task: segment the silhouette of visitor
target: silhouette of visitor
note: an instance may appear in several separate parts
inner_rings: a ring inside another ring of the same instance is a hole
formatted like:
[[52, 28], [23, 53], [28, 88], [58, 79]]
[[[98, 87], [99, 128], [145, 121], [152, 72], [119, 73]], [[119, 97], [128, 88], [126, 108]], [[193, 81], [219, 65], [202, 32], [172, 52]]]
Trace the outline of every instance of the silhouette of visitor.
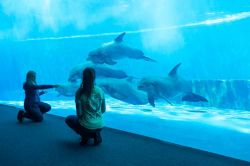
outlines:
[[92, 68], [86, 68], [83, 72], [82, 78], [82, 82], [80, 87], [77, 91], [75, 97], [76, 110], [77, 116], [73, 115], [68, 116], [65, 120], [66, 124], [81, 136], [81, 140], [80, 144], [85, 145], [83, 144], [88, 144], [87, 143], [90, 138], [94, 138], [94, 145], [98, 145], [102, 142], [102, 138], [100, 133], [103, 127], [103, 119], [102, 115], [106, 110], [105, 99], [103, 91], [99, 87], [94, 84], [95, 80], [95, 70]]
[[51, 106], [48, 104], [40, 101], [40, 97], [38, 96], [45, 94], [45, 92], [43, 91], [39, 91], [39, 89], [43, 89], [56, 88], [60, 86], [58, 85], [37, 85], [36, 80], [36, 73], [33, 71], [29, 71], [26, 75], [26, 81], [23, 85], [23, 89], [25, 90], [25, 96], [24, 105], [25, 111], [21, 110], [18, 113], [17, 118], [19, 122], [23, 122], [23, 119], [26, 118], [30, 119], [36, 122], [41, 122], [43, 119], [43, 114], [47, 112], [51, 109]]

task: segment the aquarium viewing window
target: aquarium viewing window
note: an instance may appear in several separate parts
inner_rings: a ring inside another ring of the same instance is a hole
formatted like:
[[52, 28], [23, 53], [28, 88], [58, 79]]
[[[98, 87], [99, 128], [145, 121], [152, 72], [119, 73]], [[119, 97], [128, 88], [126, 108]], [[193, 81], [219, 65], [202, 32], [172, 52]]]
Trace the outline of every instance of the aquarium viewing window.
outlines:
[[60, 86], [47, 91], [40, 99], [53, 106], [49, 113], [65, 117], [75, 113], [75, 93], [81, 85], [82, 71], [88, 67], [94, 68], [96, 72], [96, 79], [95, 84], [104, 91], [106, 100], [105, 126], [146, 136], [243, 160], [250, 161], [250, 55], [250, 2], [243, 0], [229, 2], [225, 0], [206, 0], [198, 2], [194, 0], [162, 0], [158, 1], [110, 0], [105, 1], [93, 0], [82, 1], [44, 0], [31, 1], [27, 0], [13, 1], [8, 0], [0, 2], [0, 104], [7, 104], [23, 108], [24, 93], [23, 86], [27, 71], [32, 70], [36, 72], [37, 84], [56, 84]]

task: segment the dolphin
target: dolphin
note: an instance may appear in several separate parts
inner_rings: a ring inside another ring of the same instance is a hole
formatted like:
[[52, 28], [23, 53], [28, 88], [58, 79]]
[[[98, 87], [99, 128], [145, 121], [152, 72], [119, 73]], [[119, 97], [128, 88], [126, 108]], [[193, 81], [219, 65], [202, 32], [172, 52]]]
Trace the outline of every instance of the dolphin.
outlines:
[[83, 70], [87, 67], [91, 67], [95, 69], [97, 78], [101, 78], [103, 77], [107, 78], [111, 77], [112, 78], [116, 78], [120, 79], [128, 77], [126, 73], [125, 72], [121, 70], [113, 69], [105, 65], [98, 64], [86, 63], [84, 64], [80, 64], [71, 69], [68, 79], [69, 82], [75, 82], [77, 80], [82, 78], [82, 74]]
[[[96, 80], [96, 84], [103, 89], [104, 92], [114, 98], [127, 103], [135, 105], [143, 105], [148, 103], [147, 96], [145, 92], [137, 90], [136, 86], [129, 80], [125, 79], [106, 78], [104, 79], [98, 79]], [[80, 81], [79, 81], [71, 83], [72, 82], [70, 82], [63, 85], [55, 89], [58, 93], [59, 95], [57, 96], [63, 95], [61, 96], [71, 97], [75, 96], [75, 94], [77, 90], [80, 86]]]
[[75, 96], [75, 94], [77, 90], [80, 86], [80, 83], [76, 83], [77, 82], [73, 83], [67, 83], [63, 85], [61, 85], [57, 88], [55, 89], [58, 93], [59, 95], [58, 96], [62, 95], [63, 96], [70, 97]]
[[177, 71], [181, 63], [179, 63], [169, 72], [168, 76], [163, 78], [159, 77], [153, 78], [155, 77], [148, 77], [142, 78], [137, 87], [138, 89], [146, 92], [148, 96], [148, 100], [150, 104], [154, 107], [155, 107], [155, 99], [160, 98], [165, 99], [168, 103], [172, 104], [171, 103], [168, 99], [173, 98], [184, 94], [183, 98], [182, 96], [182, 101], [195, 102], [207, 102], [209, 101], [205, 98], [192, 92], [192, 87], [191, 82], [184, 80], [177, 75]]
[[98, 80], [97, 85], [102, 88], [104, 92], [114, 98], [127, 103], [135, 105], [143, 105], [148, 103], [147, 96], [147, 95], [145, 92], [137, 90], [136, 85], [135, 85], [125, 79], [116, 79], [110, 78], [108, 79], [104, 79]]
[[142, 59], [142, 60], [155, 62], [156, 61], [148, 57], [144, 56], [144, 54], [141, 50], [127, 46], [123, 44], [123, 38], [126, 33], [124, 32], [117, 37], [111, 42], [107, 43], [105, 43], [100, 47], [96, 49], [89, 52], [87, 59], [89, 61], [91, 61], [96, 64], [102, 64], [115, 65], [117, 62], [114, 60], [124, 59], [122, 58], [138, 59]]

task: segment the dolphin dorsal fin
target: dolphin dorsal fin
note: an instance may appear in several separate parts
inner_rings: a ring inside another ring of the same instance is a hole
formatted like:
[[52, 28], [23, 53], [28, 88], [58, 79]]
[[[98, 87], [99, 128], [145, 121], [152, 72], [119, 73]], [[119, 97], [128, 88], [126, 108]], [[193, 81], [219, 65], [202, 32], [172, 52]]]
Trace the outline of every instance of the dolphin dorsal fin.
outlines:
[[170, 71], [168, 75], [172, 77], [176, 76], [177, 75], [177, 71], [179, 67], [181, 64], [180, 62], [179, 64], [178, 64]]
[[116, 37], [114, 41], [119, 43], [123, 41], [123, 38], [126, 33], [127, 32], [124, 32], [122, 33], [118, 36]]

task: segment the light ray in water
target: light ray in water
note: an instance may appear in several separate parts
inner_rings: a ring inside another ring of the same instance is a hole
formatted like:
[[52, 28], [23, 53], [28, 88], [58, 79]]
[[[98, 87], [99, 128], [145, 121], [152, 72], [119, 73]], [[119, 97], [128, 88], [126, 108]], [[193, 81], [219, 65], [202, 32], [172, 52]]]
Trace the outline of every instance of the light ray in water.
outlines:
[[[152, 28], [141, 29], [132, 31], [126, 31], [127, 34], [131, 34], [142, 33], [157, 31], [163, 31], [171, 29], [185, 28], [189, 27], [202, 26], [207, 26], [224, 23], [232, 22], [248, 18], [250, 17], [250, 12], [240, 12], [242, 13], [238, 13], [229, 15], [229, 14], [219, 18], [214, 19], [210, 19], [203, 21], [194, 23], [190, 23], [181, 25], [177, 25], [164, 27]], [[106, 36], [115, 36], [120, 34], [123, 32], [108, 32], [106, 33], [93, 34], [77, 35], [67, 36], [55, 37], [35, 38], [30, 38], [22, 40], [18, 40], [22, 42], [29, 41], [50, 40], [61, 40], [66, 39], [85, 38], [103, 37]]]

